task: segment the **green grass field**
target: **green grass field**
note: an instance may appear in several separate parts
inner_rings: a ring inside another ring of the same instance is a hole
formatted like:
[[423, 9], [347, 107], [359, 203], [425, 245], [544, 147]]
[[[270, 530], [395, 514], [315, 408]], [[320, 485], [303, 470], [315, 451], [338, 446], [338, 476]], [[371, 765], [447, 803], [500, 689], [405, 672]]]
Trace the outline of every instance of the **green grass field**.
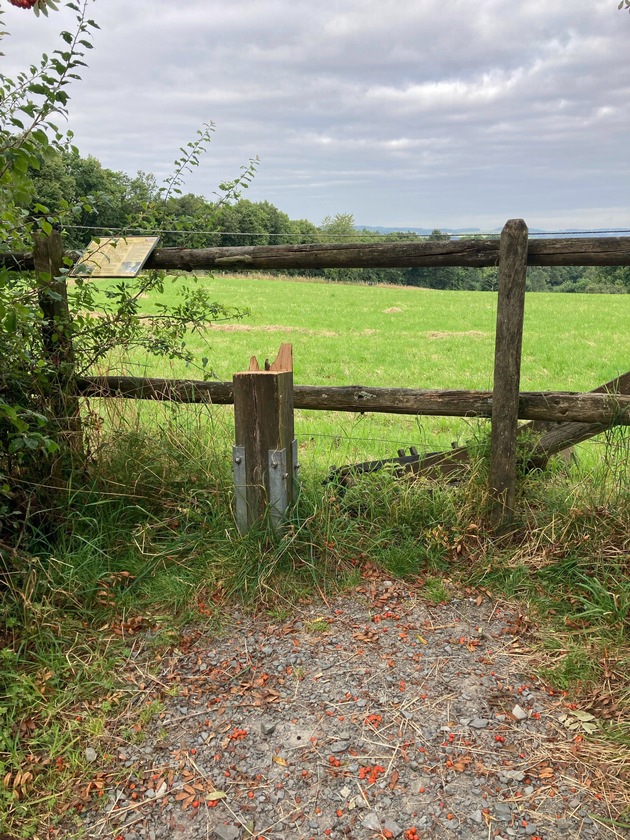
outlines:
[[[210, 287], [217, 301], [251, 312], [241, 321], [216, 325], [190, 341], [200, 359], [207, 356], [214, 379], [230, 380], [234, 372], [247, 369], [250, 356], [273, 359], [281, 342], [293, 343], [295, 384], [462, 389], [492, 389], [496, 293], [427, 290], [409, 287], [308, 282], [283, 278], [215, 276], [198, 280]], [[630, 296], [531, 293], [527, 296], [520, 390], [589, 390], [630, 368]], [[309, 443], [316, 461], [330, 462], [393, 455], [400, 446], [416, 445], [430, 451], [466, 441], [486, 424], [450, 418], [432, 418], [297, 411], [296, 432], [303, 446]], [[118, 365], [112, 360], [111, 372], [122, 369], [129, 373], [199, 379], [202, 372], [152, 358], [134, 359]], [[166, 282], [163, 301], [175, 300], [182, 280]], [[228, 427], [232, 418], [229, 410], [214, 412]], [[158, 298], [145, 301], [147, 314], [154, 311]]]
[[[360, 478], [345, 494], [321, 482], [329, 466], [395, 453], [399, 446], [413, 444], [436, 450], [486, 431], [488, 422], [299, 411], [295, 420], [302, 465], [300, 498], [290, 521], [275, 535], [261, 527], [240, 538], [235, 528], [230, 448], [233, 441], [233, 408], [93, 399], [87, 468], [62, 492], [36, 492], [15, 552], [5, 553], [7, 590], [0, 602], [0, 688], [4, 715], [0, 738], [0, 829], [21, 837], [41, 837], [40, 829], [55, 826], [95, 774], [84, 747], [94, 745], [102, 752], [120, 749], [127, 739], [139, 743], [154, 709], [145, 707], [125, 676], [137, 645], [153, 659], [183, 639], [188, 625], [212, 631], [229, 617], [233, 601], [288, 614], [294, 602], [359, 584], [365, 565], [413, 581], [419, 596], [433, 601], [488, 592], [518, 604], [531, 652], [526, 665], [597, 716], [597, 732], [582, 745], [581, 760], [630, 767], [630, 698], [629, 437], [625, 428], [601, 437], [570, 467], [556, 459], [547, 470], [519, 476], [514, 533], [501, 540], [487, 525], [487, 460], [474, 458], [469, 478], [458, 483], [400, 481], [386, 471]], [[302, 282], [266, 278], [204, 277], [219, 302], [252, 311], [243, 321], [216, 325], [190, 341], [199, 359], [208, 356], [215, 378], [225, 380], [248, 366], [250, 355], [273, 358], [281, 342], [293, 343], [296, 383], [487, 389], [491, 388], [496, 294]], [[630, 296], [536, 294], [527, 296], [522, 390], [588, 390], [628, 370]], [[201, 379], [200, 370], [138, 358], [109, 360], [108, 371]], [[629, 780], [609, 777], [605, 786], [616, 797], [615, 814], [630, 806]], [[14, 790], [26, 767], [34, 776], [18, 797]], [[603, 690], [607, 711], [588, 705]], [[157, 308], [157, 298], [143, 300], [147, 315]], [[164, 296], [174, 298], [179, 284], [169, 281]]]

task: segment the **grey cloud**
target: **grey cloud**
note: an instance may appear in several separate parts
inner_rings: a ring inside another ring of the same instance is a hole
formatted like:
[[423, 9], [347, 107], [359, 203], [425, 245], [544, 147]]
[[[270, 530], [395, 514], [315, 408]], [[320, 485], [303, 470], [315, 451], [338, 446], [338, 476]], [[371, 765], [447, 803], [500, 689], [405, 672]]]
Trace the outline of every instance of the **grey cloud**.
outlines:
[[[92, 13], [101, 25], [83, 82], [72, 89], [71, 124], [82, 152], [95, 154], [108, 166], [132, 172], [139, 168], [165, 176], [178, 149], [204, 120], [218, 125], [209, 156], [189, 180], [188, 189], [210, 195], [220, 179], [232, 176], [249, 157], [260, 154], [262, 164], [249, 197], [269, 200], [296, 217], [320, 218], [334, 212], [351, 212], [363, 224], [450, 225], [500, 225], [508, 213], [525, 217], [531, 225], [630, 226], [630, 168], [624, 150], [630, 125], [630, 80], [624, 66], [630, 40], [630, 19], [617, 11], [615, 0], [575, 0], [571, 5], [532, 1], [515, 5], [499, 1], [394, 0], [252, 0], [168, 2], [164, 0], [96, 0]], [[25, 43], [35, 57], [68, 18], [61, 14], [44, 23], [16, 10], [6, 21], [13, 35], [5, 50], [11, 63], [22, 57]]]

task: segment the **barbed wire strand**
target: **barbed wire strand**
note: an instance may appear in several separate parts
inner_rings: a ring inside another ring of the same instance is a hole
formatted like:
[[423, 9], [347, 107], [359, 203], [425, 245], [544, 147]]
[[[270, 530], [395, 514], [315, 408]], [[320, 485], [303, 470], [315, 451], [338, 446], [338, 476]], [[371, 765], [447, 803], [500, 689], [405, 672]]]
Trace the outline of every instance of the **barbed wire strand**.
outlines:
[[[237, 231], [213, 231], [192, 229], [188, 230], [153, 228], [120, 228], [90, 225], [64, 225], [64, 229], [71, 230], [102, 231], [110, 235], [153, 234], [187, 236], [192, 235], [212, 237], [235, 236], [258, 238], [280, 238], [293, 239], [300, 238], [298, 234]], [[589, 235], [604, 236], [630, 234], [630, 228], [583, 229], [540, 231], [530, 231], [529, 237], [570, 236], [580, 237]], [[355, 241], [380, 236], [406, 235], [415, 239], [429, 240], [436, 234], [420, 234], [411, 230], [389, 231], [385, 233], [377, 231], [363, 231], [359, 230], [351, 234], [333, 234], [323, 233], [326, 239]], [[499, 237], [500, 231], [482, 231], [458, 232], [440, 231], [441, 235], [457, 239], [476, 238], [484, 236]], [[310, 242], [283, 243], [286, 244], [327, 244], [314, 241]]]

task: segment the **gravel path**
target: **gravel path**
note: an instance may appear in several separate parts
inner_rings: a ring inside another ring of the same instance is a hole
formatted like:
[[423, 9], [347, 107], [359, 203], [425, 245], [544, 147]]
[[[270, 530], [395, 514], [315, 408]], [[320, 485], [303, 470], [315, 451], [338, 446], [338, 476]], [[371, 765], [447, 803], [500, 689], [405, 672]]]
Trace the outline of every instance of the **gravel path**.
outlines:
[[428, 605], [411, 586], [375, 578], [331, 602], [318, 602], [295, 608], [287, 621], [241, 613], [225, 619], [221, 636], [198, 635], [162, 660], [151, 678], [138, 660], [132, 666], [137, 684], [145, 681], [147, 694], [138, 696], [143, 705], [161, 689], [164, 709], [142, 732], [146, 740], [135, 744], [118, 738], [118, 753], [87, 792], [81, 815], [86, 838], [110, 837], [122, 840], [205, 840], [343, 838], [358, 840], [378, 838], [465, 838], [471, 840], [494, 838], [603, 838], [628, 836], [606, 827], [606, 803], [590, 788], [594, 769], [580, 763], [579, 718], [572, 719], [565, 701], [530, 676], [518, 613], [475, 594], [439, 606]]

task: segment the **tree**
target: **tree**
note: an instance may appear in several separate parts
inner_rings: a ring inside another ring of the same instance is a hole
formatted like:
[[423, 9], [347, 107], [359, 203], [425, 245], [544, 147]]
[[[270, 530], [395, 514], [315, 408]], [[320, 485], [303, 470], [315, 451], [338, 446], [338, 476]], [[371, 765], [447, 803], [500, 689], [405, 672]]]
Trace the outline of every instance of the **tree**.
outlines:
[[[66, 116], [69, 98], [67, 87], [78, 75], [86, 51], [92, 47], [90, 35], [96, 24], [87, 17], [87, 0], [79, 4], [67, 3], [77, 16], [74, 32], [61, 32], [62, 46], [13, 79], [3, 75], [0, 79], [0, 239], [4, 251], [30, 250], [34, 232], [51, 233], [55, 221], [41, 204], [35, 204], [36, 215], [28, 213], [29, 190], [32, 184], [29, 174], [40, 169], [44, 161], [71, 145], [71, 137], [60, 132], [52, 121], [55, 115]], [[54, 372], [43, 348], [45, 324], [40, 303], [45, 290], [33, 278], [11, 277], [7, 269], [0, 269], [0, 352], [4, 361], [0, 378], [0, 494], [8, 498], [10, 494], [9, 477], [22, 469], [39, 467], [43, 454], [51, 454], [59, 447], [50, 432], [47, 395]], [[48, 0], [29, 5], [37, 12], [56, 7]], [[48, 331], [52, 341], [56, 333]], [[0, 25], [4, 22], [0, 10]]]
[[[0, 353], [4, 362], [0, 376], [0, 495], [15, 504], [11, 484], [26, 471], [33, 486], [47, 460], [41, 455], [70, 455], [67, 436], [58, 430], [67, 419], [58, 410], [60, 389], [70, 394], [75, 373], [85, 373], [116, 346], [124, 351], [136, 347], [161, 357], [175, 358], [203, 369], [208, 359], [197, 360], [185, 341], [188, 332], [202, 329], [211, 321], [243, 315], [212, 300], [205, 288], [192, 281], [179, 284], [180, 301], [174, 306], [159, 305], [159, 293], [164, 290], [165, 276], [155, 271], [105, 289], [104, 298], [89, 277], [78, 276], [68, 295], [69, 308], [48, 306], [65, 292], [62, 267], [58, 274], [14, 275], [5, 268], [0, 269]], [[67, 86], [79, 77], [85, 51], [91, 48], [90, 32], [98, 25], [87, 17], [88, 0], [66, 3], [77, 14], [75, 31], [61, 33], [62, 46], [14, 79], [1, 77], [0, 91], [0, 251], [31, 251], [34, 234], [49, 235], [69, 221], [85, 221], [151, 230], [163, 227], [171, 202], [180, 200], [183, 179], [205, 151], [213, 126], [206, 126], [181, 150], [171, 176], [158, 188], [152, 175], [139, 174], [135, 179], [103, 169], [95, 158], [82, 159], [69, 134], [62, 134], [51, 120], [57, 115], [66, 116], [69, 97]], [[255, 172], [256, 161], [250, 161], [235, 179], [220, 185], [217, 206], [237, 199]], [[155, 314], [143, 317], [140, 300], [150, 292], [158, 296]], [[46, 10], [42, 1], [32, 8]], [[62, 356], [56, 348], [70, 348]], [[0, 527], [3, 510], [0, 499]]]
[[451, 238], [449, 234], [443, 232], [439, 229], [433, 229], [431, 233], [428, 238], [429, 241], [450, 241]]
[[323, 220], [320, 226], [321, 241], [326, 242], [337, 243], [350, 242], [357, 238], [357, 232], [353, 215], [349, 213], [338, 213], [334, 217], [326, 216]]

